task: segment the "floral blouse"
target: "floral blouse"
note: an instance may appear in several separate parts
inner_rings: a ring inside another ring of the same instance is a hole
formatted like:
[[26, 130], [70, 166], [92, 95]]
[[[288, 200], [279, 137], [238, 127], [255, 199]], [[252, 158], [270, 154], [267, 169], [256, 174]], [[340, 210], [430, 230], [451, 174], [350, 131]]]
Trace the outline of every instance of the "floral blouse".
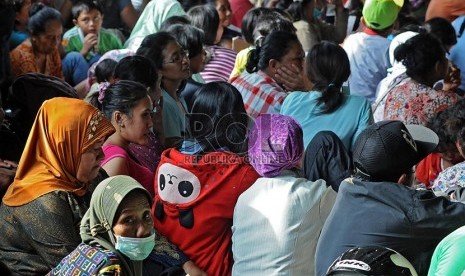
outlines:
[[446, 109], [458, 102], [459, 96], [453, 92], [437, 91], [430, 87], [417, 82], [412, 79], [407, 80], [392, 88], [387, 98], [384, 110], [384, 120], [399, 120], [407, 124], [413, 124], [426, 125], [429, 120], [439, 111]]
[[41, 72], [36, 62], [32, 45], [30, 40], [28, 38], [16, 48], [10, 52], [11, 68], [13, 76], [16, 77], [28, 73], [40, 73], [51, 76], [54, 76], [61, 79], [64, 79], [60, 55], [58, 49], [57, 49], [46, 57], [45, 71]]

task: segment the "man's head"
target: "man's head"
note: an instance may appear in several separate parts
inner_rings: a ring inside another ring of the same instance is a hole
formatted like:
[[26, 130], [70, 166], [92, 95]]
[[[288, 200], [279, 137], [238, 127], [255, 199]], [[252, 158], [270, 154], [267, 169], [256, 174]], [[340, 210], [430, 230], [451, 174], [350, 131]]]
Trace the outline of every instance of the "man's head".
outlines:
[[82, 30], [84, 36], [89, 33], [93, 33], [97, 34], [100, 30], [102, 25], [103, 19], [103, 11], [101, 7], [95, 2], [90, 0], [82, 0], [75, 4], [72, 8], [73, 23], [77, 26]]
[[369, 181], [386, 181], [397, 182], [402, 175], [410, 173], [414, 165], [415, 165], [435, 149], [439, 141], [438, 136], [431, 130], [425, 127], [418, 125], [405, 125], [399, 121], [382, 121], [372, 125], [363, 131], [359, 136], [355, 144], [353, 152], [353, 159], [356, 172], [356, 176]]
[[362, 10], [363, 18], [364, 22], [367, 27], [376, 31], [382, 32], [387, 30], [391, 28], [397, 19], [397, 16], [404, 3], [404, 0], [366, 0]]

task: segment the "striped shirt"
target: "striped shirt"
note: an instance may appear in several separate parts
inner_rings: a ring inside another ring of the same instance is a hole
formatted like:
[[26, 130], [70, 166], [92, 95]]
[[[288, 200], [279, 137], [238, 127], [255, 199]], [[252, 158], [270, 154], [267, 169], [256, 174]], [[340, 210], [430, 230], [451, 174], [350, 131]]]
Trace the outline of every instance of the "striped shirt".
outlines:
[[272, 78], [262, 71], [259, 71], [251, 74], [245, 72], [237, 77], [232, 79], [231, 83], [238, 89], [242, 96], [247, 114], [254, 118], [263, 113], [279, 113], [283, 102], [288, 93]]
[[206, 64], [204, 70], [200, 74], [206, 83], [217, 81], [228, 81], [230, 75], [234, 67], [236, 57], [236, 53], [230, 49], [214, 45], [209, 47], [209, 50], [212, 54], [210, 61]]

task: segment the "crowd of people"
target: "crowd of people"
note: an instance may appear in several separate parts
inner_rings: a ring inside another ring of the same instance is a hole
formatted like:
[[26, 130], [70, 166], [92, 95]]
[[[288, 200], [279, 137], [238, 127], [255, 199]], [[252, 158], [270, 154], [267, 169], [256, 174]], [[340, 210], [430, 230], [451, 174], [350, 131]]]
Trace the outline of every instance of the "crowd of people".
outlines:
[[239, 275], [461, 275], [465, 273], [465, 128], [465, 2], [448, 0], [109, 0], [0, 0], [1, 50], [0, 73], [0, 275], [115, 275], [152, 276], [165, 275], [216, 276]]

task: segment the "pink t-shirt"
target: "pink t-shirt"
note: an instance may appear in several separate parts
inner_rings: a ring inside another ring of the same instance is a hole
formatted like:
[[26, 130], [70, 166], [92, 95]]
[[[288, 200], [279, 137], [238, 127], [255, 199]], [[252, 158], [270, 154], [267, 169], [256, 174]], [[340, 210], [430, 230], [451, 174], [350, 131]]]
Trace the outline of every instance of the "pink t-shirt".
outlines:
[[135, 161], [135, 159], [130, 156], [124, 149], [120, 147], [115, 145], [107, 144], [102, 147], [104, 152], [105, 157], [103, 161], [101, 162], [101, 166], [103, 166], [107, 163], [114, 158], [119, 157], [125, 159], [127, 167], [128, 175], [132, 177], [136, 180], [147, 190], [148, 190], [151, 195], [154, 196], [154, 189], [153, 185], [154, 179], [154, 173], [152, 172], [146, 167], [142, 165]]

